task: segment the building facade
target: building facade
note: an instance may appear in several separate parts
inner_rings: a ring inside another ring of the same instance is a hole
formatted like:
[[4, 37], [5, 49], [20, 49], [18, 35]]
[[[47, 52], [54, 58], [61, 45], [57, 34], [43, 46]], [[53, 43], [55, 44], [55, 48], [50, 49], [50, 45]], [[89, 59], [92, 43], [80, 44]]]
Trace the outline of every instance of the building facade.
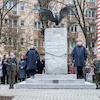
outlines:
[[39, 13], [37, 9], [38, 9], [38, 1], [36, 0], [27, 0], [29, 1], [23, 0], [5, 0], [5, 2], [2, 2], [2, 0], [0, 1], [1, 3], [0, 8], [3, 8], [4, 6], [4, 10], [3, 12], [4, 14], [7, 13], [3, 20], [2, 19], [2, 23], [3, 23], [1, 27], [2, 27], [2, 33], [6, 36], [2, 37], [4, 38], [4, 43], [1, 44], [2, 47], [1, 54], [3, 54], [10, 51], [11, 50], [15, 50], [17, 54], [24, 53], [28, 50], [31, 44], [34, 44], [37, 50], [41, 53], [43, 48], [42, 44], [43, 40], [43, 35], [41, 34], [42, 22], [41, 24]]

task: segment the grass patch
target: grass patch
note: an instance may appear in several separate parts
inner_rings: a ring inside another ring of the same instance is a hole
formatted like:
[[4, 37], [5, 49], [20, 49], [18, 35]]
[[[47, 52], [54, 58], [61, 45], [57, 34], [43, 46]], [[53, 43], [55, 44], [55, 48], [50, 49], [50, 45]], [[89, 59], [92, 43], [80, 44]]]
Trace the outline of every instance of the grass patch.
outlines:
[[0, 96], [0, 100], [12, 100], [13, 98], [13, 96]]

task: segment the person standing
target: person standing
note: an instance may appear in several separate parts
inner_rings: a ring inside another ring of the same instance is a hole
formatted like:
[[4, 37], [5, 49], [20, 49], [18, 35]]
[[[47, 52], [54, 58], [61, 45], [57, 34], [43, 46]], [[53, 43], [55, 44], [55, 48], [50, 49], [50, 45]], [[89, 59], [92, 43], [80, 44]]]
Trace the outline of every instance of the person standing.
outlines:
[[74, 67], [76, 67], [77, 73], [77, 79], [80, 79], [85, 78], [84, 75], [84, 70], [83, 72], [85, 65], [88, 54], [86, 48], [81, 44], [83, 44], [81, 40], [80, 39], [77, 43], [77, 45], [73, 50], [71, 54], [71, 55], [73, 58], [74, 63]]
[[94, 68], [95, 79], [97, 79], [95, 81], [96, 85], [96, 89], [98, 89], [100, 84], [100, 53], [98, 53], [97, 56], [98, 57], [94, 59], [92, 63], [92, 65]]
[[[3, 76], [2, 67], [3, 67], [2, 64], [2, 58], [0, 56], [0, 81], [2, 76]], [[1, 85], [1, 81], [0, 83]]]
[[8, 85], [8, 80], [7, 69], [7, 65], [4, 63], [5, 61], [9, 56], [7, 53], [5, 56], [4, 54], [4, 57], [2, 61], [3, 69], [2, 67], [3, 72], [2, 83], [3, 84], [5, 84], [5, 80], [7, 79], [7, 83]]
[[44, 72], [45, 64], [45, 60], [41, 54], [40, 59], [40, 60], [38, 64], [37, 63], [37, 68], [38, 72], [36, 73], [40, 74], [44, 73], [43, 70]]
[[40, 59], [39, 53], [38, 53], [34, 47], [34, 45], [31, 45], [30, 50], [28, 50], [25, 56], [26, 64], [26, 69], [28, 77], [34, 78], [34, 74], [36, 74], [37, 68], [37, 64]]
[[13, 50], [12, 52], [11, 50], [10, 55], [5, 61], [5, 64], [7, 64], [7, 71], [9, 79], [9, 83], [10, 85], [9, 89], [13, 89], [14, 87], [15, 81], [15, 77], [17, 70], [17, 60], [15, 56]]
[[26, 76], [26, 67], [25, 69], [26, 65], [26, 61], [24, 60], [24, 56], [22, 54], [19, 62], [18, 65], [19, 69], [18, 67], [18, 77], [20, 81], [20, 82], [25, 80]]

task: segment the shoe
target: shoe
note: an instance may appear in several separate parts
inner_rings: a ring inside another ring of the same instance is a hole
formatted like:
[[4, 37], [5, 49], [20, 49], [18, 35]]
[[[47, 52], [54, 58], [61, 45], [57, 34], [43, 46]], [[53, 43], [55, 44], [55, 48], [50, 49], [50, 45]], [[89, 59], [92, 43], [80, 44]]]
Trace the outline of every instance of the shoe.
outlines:
[[10, 84], [9, 89], [12, 89], [12, 85], [11, 86]]
[[14, 85], [12, 85], [12, 89], [14, 89]]
[[15, 86], [11, 85], [10, 84], [9, 89], [14, 89], [14, 87]]
[[96, 89], [99, 89], [97, 84], [96, 87], [97, 85]]

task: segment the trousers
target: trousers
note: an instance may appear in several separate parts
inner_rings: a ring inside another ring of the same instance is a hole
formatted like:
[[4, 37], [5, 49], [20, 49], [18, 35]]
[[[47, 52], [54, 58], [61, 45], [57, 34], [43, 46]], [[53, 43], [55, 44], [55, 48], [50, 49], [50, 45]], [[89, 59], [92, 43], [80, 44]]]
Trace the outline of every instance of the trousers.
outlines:
[[9, 84], [13, 84], [11, 85], [15, 84], [15, 79], [16, 71], [11, 69], [12, 70], [10, 70], [6, 73], [8, 73], [9, 80]]

